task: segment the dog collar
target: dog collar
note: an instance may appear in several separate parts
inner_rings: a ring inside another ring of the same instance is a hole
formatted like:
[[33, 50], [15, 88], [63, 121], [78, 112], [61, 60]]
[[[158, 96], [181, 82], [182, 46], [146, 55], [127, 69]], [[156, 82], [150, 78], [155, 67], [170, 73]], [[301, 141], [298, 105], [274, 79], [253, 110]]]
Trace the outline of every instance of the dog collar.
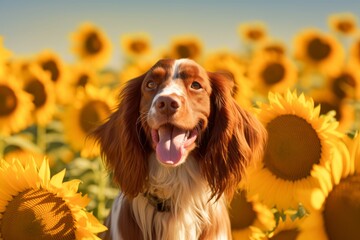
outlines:
[[170, 204], [170, 200], [168, 199], [162, 199], [155, 195], [148, 192], [146, 192], [145, 194], [144, 192], [144, 197], [146, 197], [147, 198], [149, 203], [156, 208], [157, 211], [162, 212], [169, 212], [171, 208]]

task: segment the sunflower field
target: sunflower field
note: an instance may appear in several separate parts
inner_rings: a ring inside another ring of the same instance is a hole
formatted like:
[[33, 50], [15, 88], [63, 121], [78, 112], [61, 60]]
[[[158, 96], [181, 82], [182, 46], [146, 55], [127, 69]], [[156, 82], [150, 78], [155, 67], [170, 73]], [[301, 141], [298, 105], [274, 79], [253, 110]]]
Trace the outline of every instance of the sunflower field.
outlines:
[[107, 67], [114, 46], [105, 32], [93, 22], [87, 22], [74, 27], [69, 44], [76, 61], [70, 62], [63, 60], [57, 52], [47, 48], [28, 57], [17, 56], [6, 46], [6, 35], [0, 37], [0, 239], [98, 239], [97, 234], [106, 230], [102, 223], [109, 212], [112, 201], [119, 192], [102, 162], [98, 147], [88, 134], [114, 111], [118, 103], [117, 97], [123, 83], [146, 72], [160, 58], [192, 58], [209, 71], [227, 71], [233, 76], [236, 83], [234, 97], [239, 105], [256, 115], [268, 131], [268, 140], [263, 157], [247, 169], [247, 174], [229, 207], [233, 239], [360, 239], [360, 127], [360, 35], [356, 15], [349, 13], [330, 14], [327, 20], [328, 29], [307, 28], [299, 29], [292, 42], [286, 42], [274, 39], [264, 22], [242, 22], [234, 32], [238, 34], [240, 51], [231, 49], [204, 49], [204, 41], [195, 34], [173, 36], [166, 47], [157, 50], [152, 46], [150, 34], [145, 32], [122, 34], [118, 43], [123, 51], [123, 64], [117, 69]]

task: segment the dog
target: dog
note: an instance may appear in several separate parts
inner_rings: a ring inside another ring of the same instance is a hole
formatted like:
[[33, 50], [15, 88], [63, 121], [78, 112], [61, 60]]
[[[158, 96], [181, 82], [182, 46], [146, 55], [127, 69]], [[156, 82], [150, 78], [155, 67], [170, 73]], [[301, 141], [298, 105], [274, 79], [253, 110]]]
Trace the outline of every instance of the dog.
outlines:
[[262, 154], [266, 137], [265, 129], [254, 116], [236, 103], [232, 95], [236, 89], [234, 81], [228, 75], [217, 72], [209, 72], [191, 59], [162, 59], [142, 75], [126, 82], [120, 93], [119, 104], [107, 120], [94, 131], [93, 135], [99, 144], [106, 166], [111, 172], [115, 183], [119, 185], [121, 192], [114, 202], [106, 223], [109, 229], [103, 237], [105, 239], [159, 239], [163, 240], [182, 239], [231, 239], [231, 226], [228, 213], [228, 205], [240, 181], [244, 176], [246, 167]]

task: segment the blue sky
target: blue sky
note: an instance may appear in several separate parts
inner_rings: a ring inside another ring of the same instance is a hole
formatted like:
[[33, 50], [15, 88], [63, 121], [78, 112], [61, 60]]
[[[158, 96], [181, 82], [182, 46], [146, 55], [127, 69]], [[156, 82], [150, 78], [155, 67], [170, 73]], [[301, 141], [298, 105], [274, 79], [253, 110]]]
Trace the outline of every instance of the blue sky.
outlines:
[[119, 44], [120, 34], [133, 32], [146, 31], [152, 36], [154, 48], [168, 45], [171, 36], [191, 33], [200, 37], [203, 41], [207, 50], [226, 47], [233, 49], [239, 49], [239, 39], [236, 30], [240, 23], [258, 20], [265, 22], [271, 35], [275, 38], [282, 39], [289, 44], [295, 34], [302, 29], [308, 27], [316, 27], [322, 29], [327, 29], [326, 19], [329, 15], [334, 13], [351, 12], [360, 17], [360, 1], [320, 0], [311, 1], [307, 0], [300, 1], [286, 0], [239, 0], [235, 1], [193, 0], [174, 1], [156, 0], [151, 1], [139, 0], [132, 1], [110, 0], [65, 0], [61, 1], [21, 0], [14, 0], [10, 1], [0, 0], [0, 33], [4, 38], [4, 43], [6, 47], [13, 51], [15, 55], [24, 56], [34, 54], [46, 48], [52, 49], [59, 53], [65, 60], [71, 59], [69, 34], [75, 31], [80, 24], [85, 21], [90, 21], [102, 28], [109, 36], [114, 46], [114, 53], [110, 65], [118, 65], [121, 54]]

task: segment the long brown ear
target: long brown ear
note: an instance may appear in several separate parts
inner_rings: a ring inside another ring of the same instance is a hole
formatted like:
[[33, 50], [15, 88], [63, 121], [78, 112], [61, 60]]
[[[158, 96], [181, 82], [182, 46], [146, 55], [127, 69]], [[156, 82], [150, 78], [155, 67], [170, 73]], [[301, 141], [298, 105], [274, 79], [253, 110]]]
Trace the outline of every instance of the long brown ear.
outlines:
[[208, 73], [212, 87], [212, 92], [211, 99], [212, 105], [208, 128], [204, 140], [199, 147], [200, 153], [203, 159], [199, 162], [212, 190], [213, 197], [218, 197], [223, 193], [232, 194], [235, 189], [242, 178], [246, 167], [252, 160], [262, 154], [266, 138], [266, 131], [260, 122], [252, 115], [237, 104], [232, 96], [232, 90], [234, 86], [234, 82], [223, 75], [219, 73]]
[[145, 179], [148, 173], [148, 167], [147, 156], [149, 148], [146, 138], [139, 119], [139, 111], [141, 96], [141, 85], [145, 74], [127, 82], [120, 94], [120, 102], [116, 110], [105, 123], [96, 129], [93, 133], [93, 135], [100, 145], [101, 153], [109, 170], [113, 172], [114, 181], [119, 184], [123, 193], [130, 196], [134, 197], [142, 190]]

